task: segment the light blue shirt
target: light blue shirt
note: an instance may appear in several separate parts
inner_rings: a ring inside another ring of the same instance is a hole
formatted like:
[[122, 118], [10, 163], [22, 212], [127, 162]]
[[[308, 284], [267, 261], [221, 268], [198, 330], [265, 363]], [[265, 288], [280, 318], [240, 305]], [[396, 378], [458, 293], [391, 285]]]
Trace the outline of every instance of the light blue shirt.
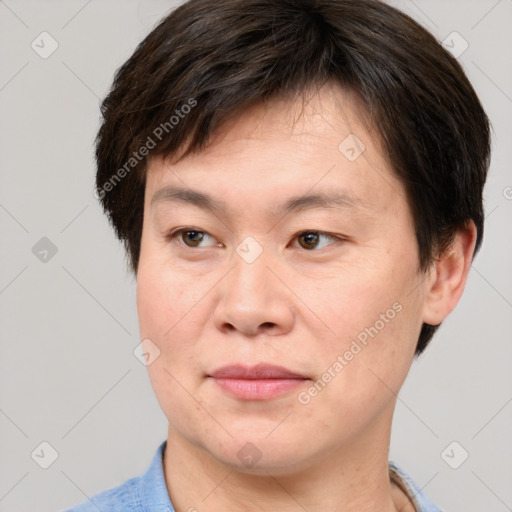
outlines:
[[[163, 467], [163, 456], [167, 441], [164, 441], [158, 448], [148, 469], [140, 476], [129, 479], [119, 486], [92, 496], [90, 500], [85, 501], [70, 509], [62, 512], [175, 512], [168, 493], [165, 481]], [[409, 497], [415, 506], [417, 512], [443, 512], [436, 505], [429, 500], [413, 480], [401, 469], [391, 461], [389, 465], [390, 477]]]

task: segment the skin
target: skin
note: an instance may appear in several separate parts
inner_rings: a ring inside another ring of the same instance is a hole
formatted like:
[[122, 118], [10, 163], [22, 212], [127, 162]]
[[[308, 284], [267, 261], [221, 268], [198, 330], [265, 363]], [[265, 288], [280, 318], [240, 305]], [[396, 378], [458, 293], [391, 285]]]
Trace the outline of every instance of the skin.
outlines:
[[[148, 165], [140, 261], [137, 278], [137, 299], [141, 339], [149, 339], [161, 353], [147, 368], [157, 399], [170, 424], [163, 466], [168, 490], [176, 511], [374, 511], [415, 510], [403, 492], [389, 481], [387, 465], [392, 418], [397, 394], [411, 366], [422, 323], [438, 324], [451, 312], [463, 291], [474, 248], [476, 230], [471, 222], [457, 234], [451, 247], [436, 260], [428, 272], [420, 272], [414, 226], [404, 189], [386, 160], [375, 128], [370, 128], [355, 95], [327, 84], [306, 101], [274, 100], [267, 105], [255, 104], [218, 128], [206, 149], [179, 161], [153, 156]], [[308, 377], [296, 389], [280, 397], [259, 401], [229, 397], [207, 374], [226, 364], [254, 365], [263, 362], [280, 365]], [[358, 199], [337, 209], [317, 207], [271, 217], [267, 213], [291, 197], [337, 189]], [[155, 194], [168, 185], [201, 191], [227, 204], [225, 214], [214, 213], [184, 202], [165, 200], [151, 202]], [[350, 348], [352, 341], [398, 303], [401, 308], [338, 373], [332, 370], [333, 363]], [[352, 162], [337, 147], [352, 132], [367, 146], [364, 152]], [[235, 250], [249, 235], [257, 241], [263, 252], [250, 264]], [[335, 376], [306, 404], [298, 400], [329, 368]], [[247, 442], [255, 446], [261, 457], [252, 468], [236, 455]], [[184, 232], [170, 239], [167, 235], [178, 227], [203, 232], [202, 241]], [[304, 230], [316, 231], [319, 239], [298, 236]]]

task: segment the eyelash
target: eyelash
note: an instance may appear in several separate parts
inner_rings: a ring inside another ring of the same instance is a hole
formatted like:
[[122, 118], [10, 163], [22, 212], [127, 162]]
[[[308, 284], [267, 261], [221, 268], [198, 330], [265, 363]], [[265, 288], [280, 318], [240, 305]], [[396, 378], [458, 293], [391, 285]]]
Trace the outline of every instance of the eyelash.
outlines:
[[[339, 236], [334, 235], [318, 230], [303, 230], [294, 235], [293, 239], [296, 239], [306, 234], [317, 234], [325, 237], [334, 242], [334, 243], [346, 241], [346, 239]], [[206, 235], [215, 240], [215, 238], [205, 231], [192, 227], [187, 227], [183, 228], [179, 228], [169, 233], [166, 237], [167, 241], [171, 242], [179, 235], [183, 233], [192, 231], [197, 233], [201, 233]], [[189, 246], [184, 244], [182, 240], [180, 240], [182, 246], [191, 249], [202, 248], [200, 247]], [[316, 252], [322, 249], [312, 249], [310, 250], [302, 248], [308, 252]], [[333, 245], [332, 243], [327, 246]], [[209, 246], [210, 248], [215, 246]]]

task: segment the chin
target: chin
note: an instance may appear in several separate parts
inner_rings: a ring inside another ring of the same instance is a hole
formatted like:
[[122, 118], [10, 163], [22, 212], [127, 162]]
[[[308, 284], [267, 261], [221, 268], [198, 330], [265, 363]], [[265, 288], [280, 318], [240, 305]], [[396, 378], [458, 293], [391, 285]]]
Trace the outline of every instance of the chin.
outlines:
[[[289, 435], [285, 437], [276, 435], [273, 439], [270, 437], [265, 439], [264, 436], [252, 435], [247, 432], [237, 435], [233, 432], [234, 437], [221, 443], [217, 443], [213, 446], [206, 442], [201, 444], [202, 448], [218, 461], [239, 473], [267, 476], [269, 475], [288, 474], [300, 469], [307, 465], [307, 459], [314, 459], [314, 454], [309, 452], [313, 448], [310, 443], [292, 439]], [[296, 448], [299, 446], [307, 447], [308, 451]], [[266, 435], [270, 432], [266, 430]], [[321, 452], [321, 447], [317, 448]]]

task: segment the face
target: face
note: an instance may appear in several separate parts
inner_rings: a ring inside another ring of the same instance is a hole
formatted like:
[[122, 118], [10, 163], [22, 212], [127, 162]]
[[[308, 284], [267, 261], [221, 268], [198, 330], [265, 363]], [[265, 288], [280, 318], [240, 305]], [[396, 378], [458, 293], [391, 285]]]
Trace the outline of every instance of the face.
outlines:
[[403, 186], [394, 176], [383, 155], [376, 133], [368, 129], [354, 96], [333, 87], [324, 87], [303, 107], [302, 102], [274, 101], [266, 107], [256, 104], [217, 130], [208, 148], [177, 163], [160, 158], [150, 160], [147, 177], [142, 241], [137, 281], [137, 298], [141, 337], [157, 357], [147, 368], [157, 398], [169, 422], [169, 434], [221, 462], [247, 472], [300, 468], [329, 457], [339, 449], [358, 446], [378, 438], [382, 444], [390, 426], [395, 397], [410, 368], [422, 322], [422, 309], [425, 301], [424, 276], [418, 272], [418, 254], [413, 222]]

